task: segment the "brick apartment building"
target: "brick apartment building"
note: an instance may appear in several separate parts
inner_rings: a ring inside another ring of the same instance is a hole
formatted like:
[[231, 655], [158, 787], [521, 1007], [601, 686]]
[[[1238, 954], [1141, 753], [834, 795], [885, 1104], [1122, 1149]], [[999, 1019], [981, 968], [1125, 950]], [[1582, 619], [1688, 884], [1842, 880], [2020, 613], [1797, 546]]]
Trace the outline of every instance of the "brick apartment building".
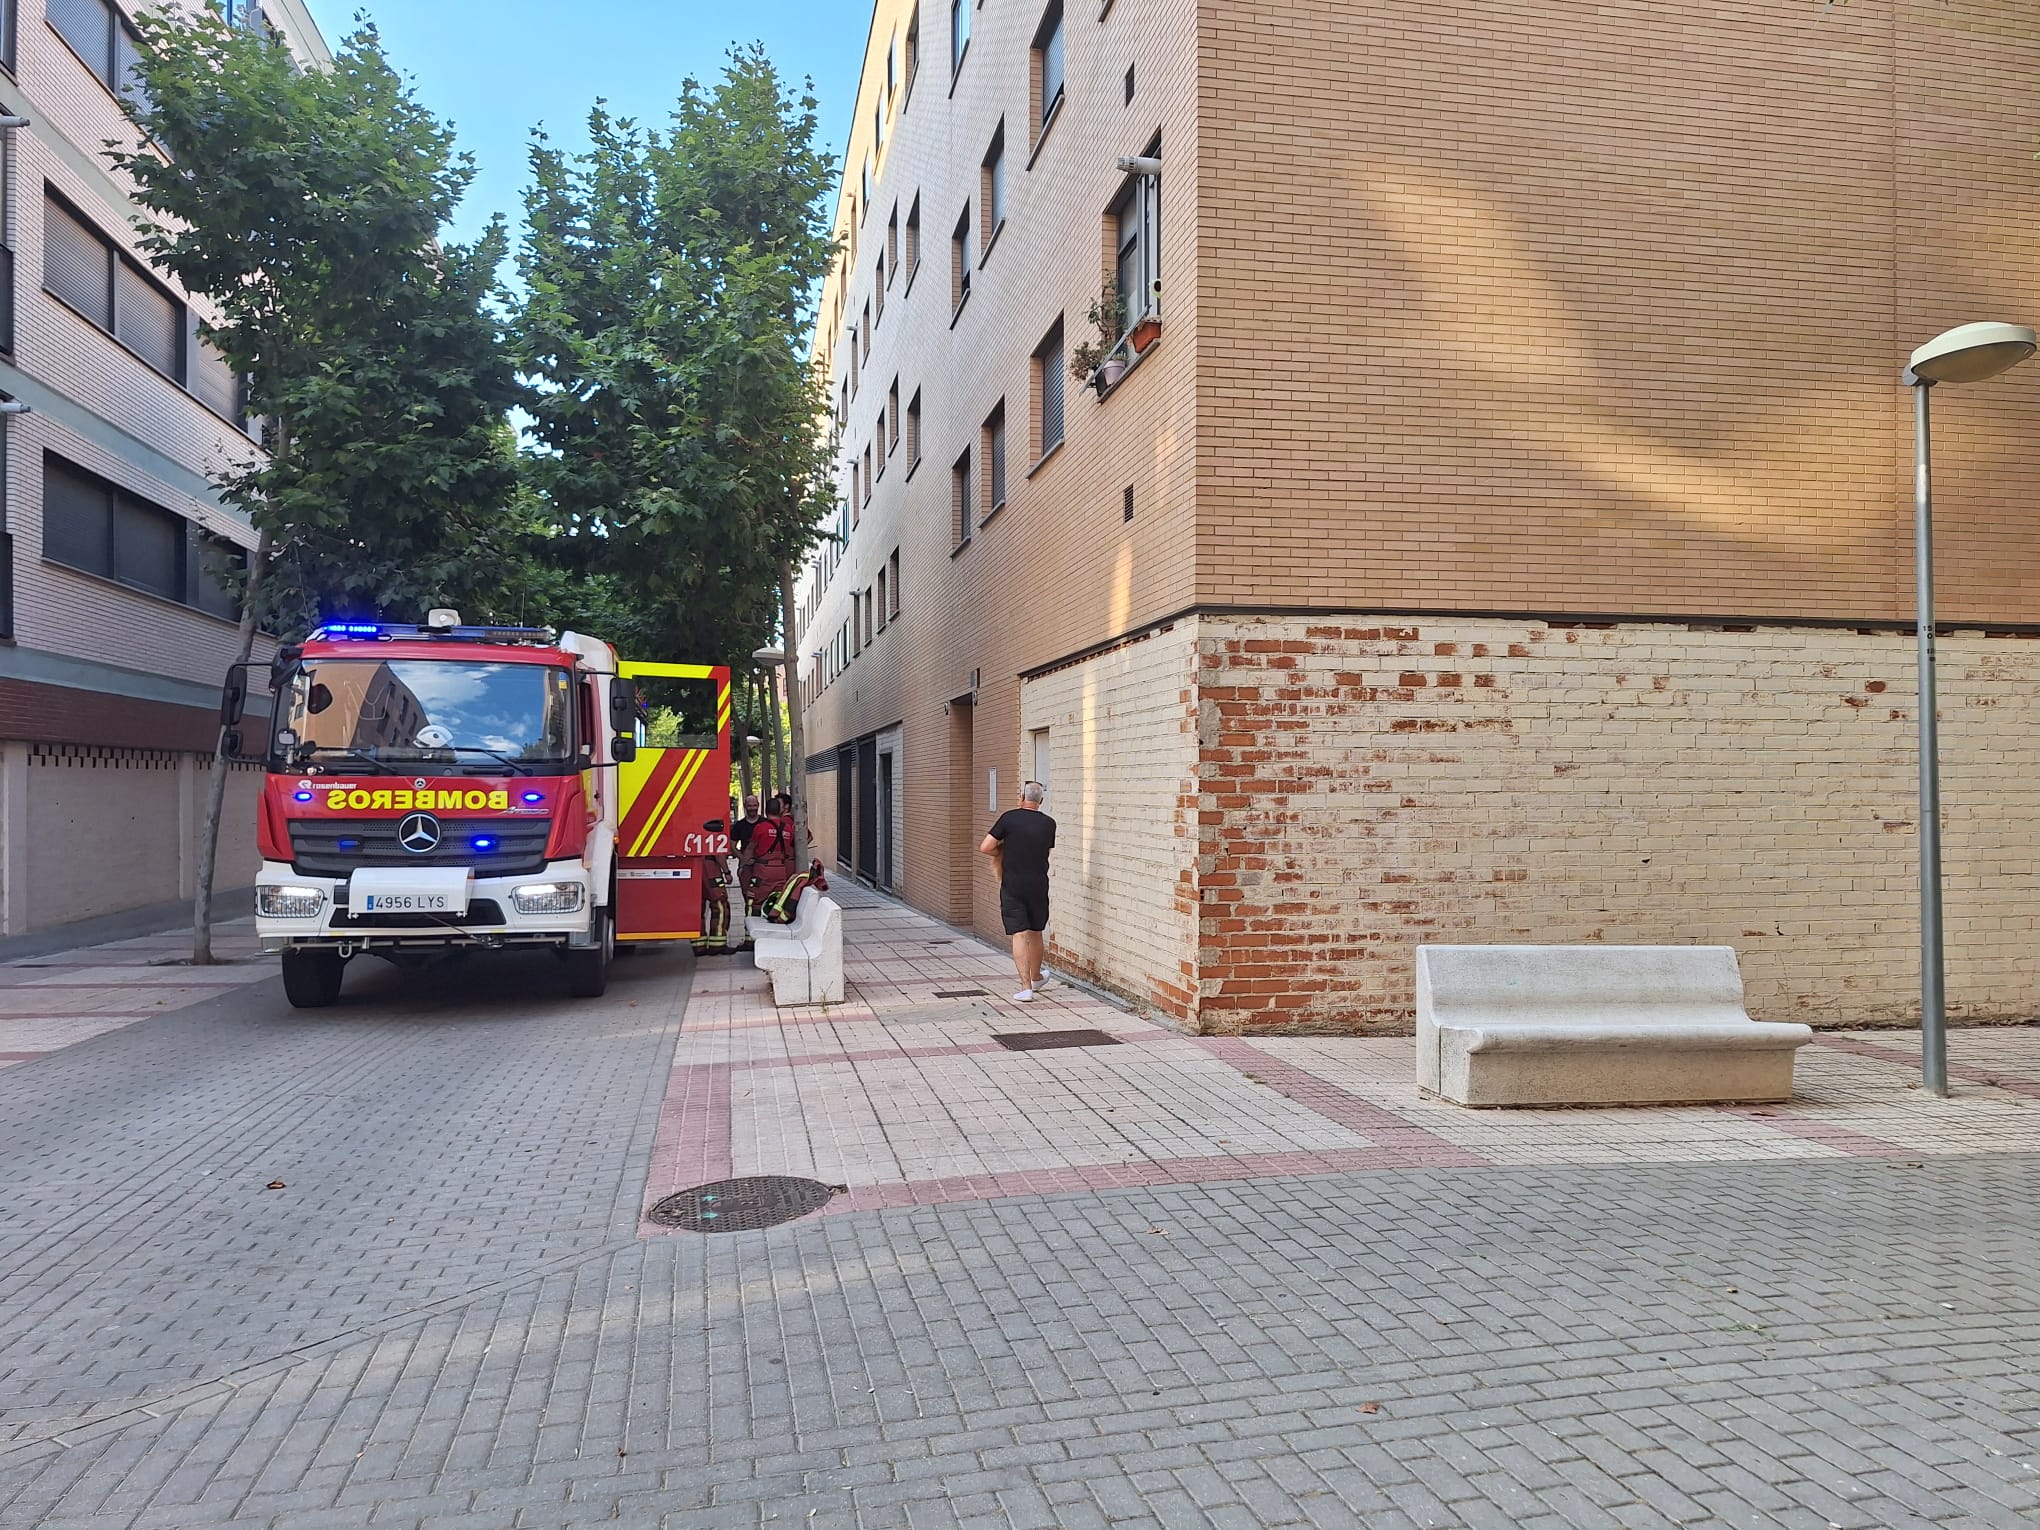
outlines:
[[[866, 52], [838, 217], [846, 253], [824, 294], [815, 350], [837, 389], [843, 526], [801, 585], [813, 829], [823, 850], [925, 909], [998, 933], [995, 891], [974, 844], [1025, 777], [1046, 780], [1061, 833], [1053, 879], [1052, 958], [1204, 1031], [1393, 1029], [1409, 1020], [1415, 942], [1727, 942], [1740, 950], [1754, 1013], [1833, 1024], [1917, 1014], [1909, 402], [1898, 373], [1911, 347], [1956, 322], [2040, 317], [2040, 19], [1901, 1], [1840, 7], [1740, 0], [1721, 6], [1130, 0], [878, 0]], [[1939, 398], [1937, 464], [1951, 1012], [2031, 1017], [2040, 1000], [2040, 368], [2039, 364]], [[1160, 336], [1105, 392], [1069, 380], [1064, 361], [1113, 271]], [[1160, 159], [1158, 178], [1119, 168], [1132, 155]]]
[[[12, 934], [191, 895], [195, 838], [216, 728], [218, 685], [234, 650], [234, 602], [216, 572], [244, 559], [255, 535], [209, 491], [209, 466], [253, 451], [235, 376], [197, 335], [195, 306], [136, 253], [129, 190], [105, 163], [102, 144], [132, 135], [117, 105], [134, 52], [122, 12], [109, 0], [0, 0], [0, 113], [28, 120], [0, 134], [0, 395], [28, 410], [0, 415], [5, 521], [0, 540], [0, 933]], [[234, 21], [269, 29], [306, 61], [329, 56], [302, 0], [231, 0]], [[241, 774], [229, 799], [218, 886], [251, 882], [253, 775]]]

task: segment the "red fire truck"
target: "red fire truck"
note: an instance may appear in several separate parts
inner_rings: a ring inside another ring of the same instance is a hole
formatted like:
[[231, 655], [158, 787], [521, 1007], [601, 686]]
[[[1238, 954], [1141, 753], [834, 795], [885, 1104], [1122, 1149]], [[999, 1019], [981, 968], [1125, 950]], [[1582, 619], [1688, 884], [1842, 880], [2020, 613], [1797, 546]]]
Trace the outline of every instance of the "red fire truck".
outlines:
[[[279, 952], [288, 999], [299, 1008], [333, 1004], [348, 960], [364, 952], [403, 962], [455, 949], [553, 948], [563, 956], [572, 994], [601, 995], [616, 942], [712, 939], [721, 933], [729, 803], [731, 692], [727, 667], [621, 662], [610, 644], [571, 632], [462, 625], [456, 612], [435, 610], [425, 624], [337, 623], [279, 651], [270, 669], [273, 712], [265, 745], [246, 752], [230, 730], [229, 753], [262, 761], [266, 771], [258, 813], [257, 931], [265, 950]], [[235, 731], [246, 709], [246, 665], [229, 675], [221, 717]]]

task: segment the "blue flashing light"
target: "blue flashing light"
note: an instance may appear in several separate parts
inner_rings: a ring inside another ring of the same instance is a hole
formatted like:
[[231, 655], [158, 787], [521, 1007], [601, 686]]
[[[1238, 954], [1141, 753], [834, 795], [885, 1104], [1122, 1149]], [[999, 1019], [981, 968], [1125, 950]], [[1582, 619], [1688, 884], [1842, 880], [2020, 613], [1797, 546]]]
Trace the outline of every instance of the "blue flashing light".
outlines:
[[378, 637], [381, 632], [380, 626], [372, 623], [340, 623], [329, 625], [326, 630], [329, 635], [337, 637]]
[[301, 802], [309, 802], [314, 800], [314, 794], [308, 790], [299, 790], [293, 794], [296, 801]]
[[483, 852], [491, 851], [496, 847], [497, 841], [493, 836], [476, 836], [471, 842], [474, 849]]
[[544, 799], [543, 793], [535, 791], [527, 791], [522, 793], [521, 800], [526, 804], [535, 804], [542, 803]]
[[357, 838], [342, 838], [337, 841], [337, 847], [343, 851], [351, 851], [359, 849], [361, 841]]

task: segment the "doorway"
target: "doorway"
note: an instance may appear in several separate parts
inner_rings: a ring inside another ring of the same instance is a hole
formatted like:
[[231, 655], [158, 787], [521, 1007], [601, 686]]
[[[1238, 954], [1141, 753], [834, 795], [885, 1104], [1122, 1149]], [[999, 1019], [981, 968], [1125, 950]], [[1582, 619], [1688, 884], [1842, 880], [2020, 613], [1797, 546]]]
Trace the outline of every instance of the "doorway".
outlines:
[[879, 821], [877, 780], [878, 756], [876, 737], [868, 737], [860, 741], [857, 750], [856, 792], [857, 796], [856, 874], [867, 883], [876, 885], [878, 876], [877, 842]]
[[894, 879], [894, 779], [895, 757], [891, 752], [878, 755], [878, 885], [881, 890], [892, 892]]

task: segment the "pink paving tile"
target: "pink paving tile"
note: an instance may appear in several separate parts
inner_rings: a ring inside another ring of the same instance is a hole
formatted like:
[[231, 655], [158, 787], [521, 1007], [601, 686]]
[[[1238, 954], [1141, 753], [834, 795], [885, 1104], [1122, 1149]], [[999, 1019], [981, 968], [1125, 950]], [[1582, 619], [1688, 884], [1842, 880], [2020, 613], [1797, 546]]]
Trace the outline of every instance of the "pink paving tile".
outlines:
[[1805, 1116], [1781, 1107], [1730, 1108], [1728, 1114], [1758, 1121], [1776, 1131], [1856, 1157], [1908, 1156], [1913, 1150], [1836, 1124]]
[[732, 1178], [731, 1068], [724, 1064], [700, 1064], [675, 1067], [661, 1112], [650, 1159], [643, 1210], [680, 1189]]
[[1202, 1049], [1315, 1113], [1395, 1151], [1438, 1165], [1474, 1166], [1488, 1163], [1483, 1157], [1411, 1123], [1401, 1117], [1310, 1072], [1280, 1060], [1250, 1042], [1237, 1038], [1204, 1037], [1192, 1038]]
[[[1918, 1051], [1830, 1033], [1816, 1032], [1814, 1039], [1817, 1044], [1856, 1055], [1918, 1068], [1922, 1059]], [[2009, 1075], [2002, 1069], [1950, 1060], [1946, 1067], [1950, 1077], [1992, 1086], [2029, 1097], [2040, 1098], [2040, 1082]]]

